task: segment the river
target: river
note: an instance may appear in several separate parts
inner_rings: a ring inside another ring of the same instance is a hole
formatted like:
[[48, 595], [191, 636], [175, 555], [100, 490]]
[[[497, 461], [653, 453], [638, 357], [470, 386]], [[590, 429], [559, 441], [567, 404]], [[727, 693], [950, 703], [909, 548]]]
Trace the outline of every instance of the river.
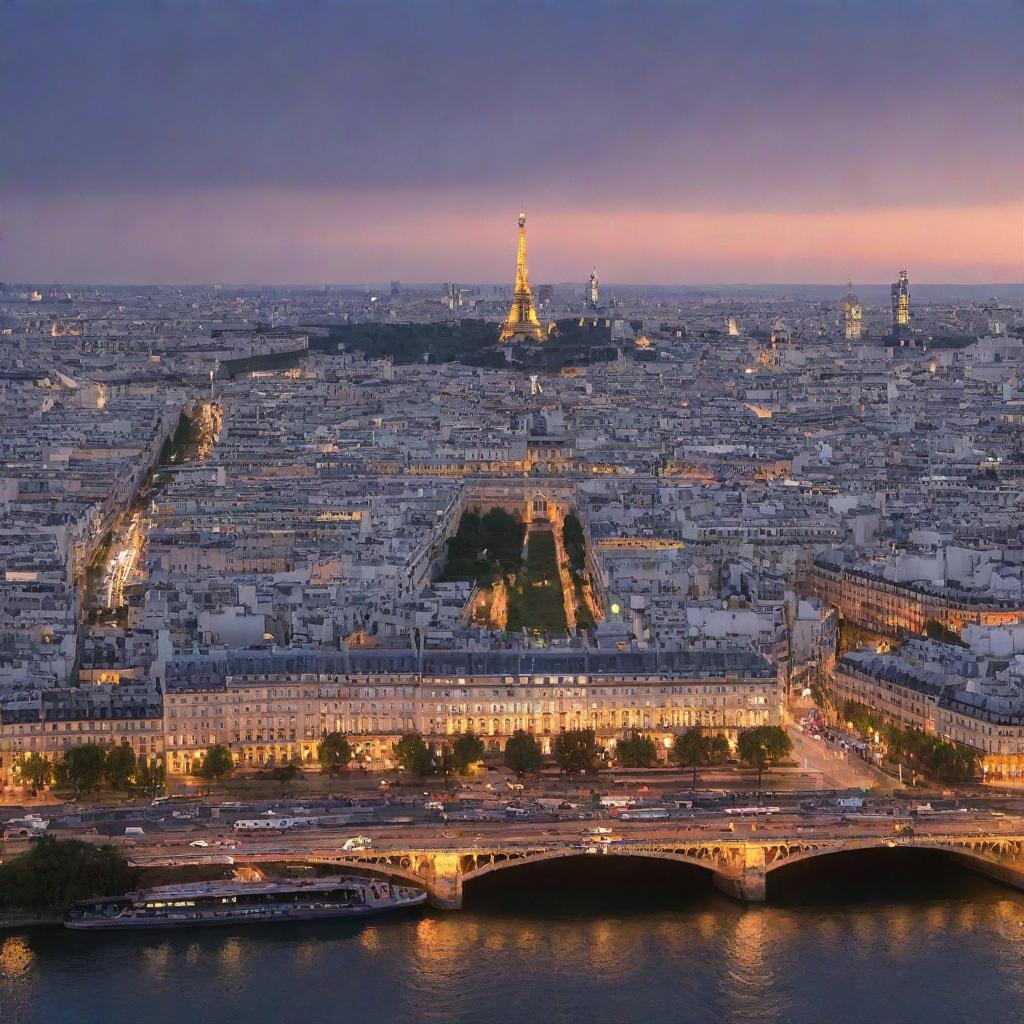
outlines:
[[1024, 896], [925, 857], [903, 865], [869, 859], [828, 877], [805, 875], [776, 892], [773, 904], [745, 909], [712, 891], [703, 879], [654, 866], [565, 865], [545, 876], [524, 868], [495, 875], [467, 895], [467, 909], [349, 922], [138, 934], [81, 934], [48, 928], [0, 934], [0, 1020], [5, 1024], [103, 1024], [323, 1021], [519, 1024], [530, 1022], [605, 1024], [822, 1024], [917, 1024], [977, 1024], [1018, 1019], [1024, 987]]

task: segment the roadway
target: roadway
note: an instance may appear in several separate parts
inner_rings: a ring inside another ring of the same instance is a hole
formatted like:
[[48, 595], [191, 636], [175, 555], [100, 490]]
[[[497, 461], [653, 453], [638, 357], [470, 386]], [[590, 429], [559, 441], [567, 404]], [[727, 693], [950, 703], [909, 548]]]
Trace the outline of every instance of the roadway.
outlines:
[[[301, 860], [305, 856], [340, 852], [345, 840], [364, 835], [372, 841], [364, 852], [377, 853], [514, 848], [518, 846], [587, 847], [597, 843], [613, 854], [616, 846], [643, 843], [705, 843], [711, 841], [830, 839], [895, 839], [898, 827], [910, 826], [918, 839], [934, 836], [1024, 836], [1024, 816], [980, 809], [952, 810], [911, 818], [905, 810], [894, 808], [894, 813], [846, 814], [831, 808], [815, 813], [788, 811], [756, 818], [734, 818], [718, 811], [663, 822], [623, 821], [608, 817], [594, 821], [573, 820], [546, 822], [423, 822], [392, 824], [366, 822], [328, 828], [299, 828], [272, 835], [240, 834], [222, 825], [210, 825], [179, 833], [153, 833], [127, 841], [129, 858], [136, 864], [205, 862], [213, 855], [224, 855], [239, 861]], [[111, 842], [108, 836], [91, 836], [94, 842]], [[198, 840], [210, 845], [199, 847], [189, 845]], [[596, 838], [598, 829], [604, 830], [603, 838]]]

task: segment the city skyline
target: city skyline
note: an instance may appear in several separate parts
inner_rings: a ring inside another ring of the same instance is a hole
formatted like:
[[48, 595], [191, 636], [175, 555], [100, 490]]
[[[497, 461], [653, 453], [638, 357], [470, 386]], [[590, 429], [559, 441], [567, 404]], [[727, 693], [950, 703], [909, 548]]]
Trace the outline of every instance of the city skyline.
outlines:
[[[45, 3], [4, 9], [0, 90], [16, 141], [0, 171], [0, 280], [52, 282], [289, 284], [376, 281], [511, 280], [510, 226], [521, 200], [530, 216], [534, 281], [585, 280], [594, 264], [609, 283], [678, 284], [884, 282], [905, 265], [916, 283], [1014, 283], [1022, 278], [1019, 103], [1024, 77], [1014, 50], [1024, 19], [1019, 4], [923, 3], [904, 5], [897, 21], [885, 4], [736, 3], [619, 5], [305, 4], [298, 8], [179, 5]], [[51, 15], [47, 35], [33, 31], [41, 12]]]

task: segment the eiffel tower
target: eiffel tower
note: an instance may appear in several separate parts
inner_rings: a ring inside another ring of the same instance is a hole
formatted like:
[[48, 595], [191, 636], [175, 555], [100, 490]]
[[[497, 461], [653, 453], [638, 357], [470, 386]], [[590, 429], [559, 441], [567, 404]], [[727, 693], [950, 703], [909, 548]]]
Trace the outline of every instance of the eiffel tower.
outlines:
[[521, 210], [518, 219], [519, 232], [514, 296], [511, 307], [503, 324], [499, 337], [499, 342], [514, 341], [541, 341], [544, 337], [544, 332], [536, 313], [529, 283], [526, 254], [525, 213]]

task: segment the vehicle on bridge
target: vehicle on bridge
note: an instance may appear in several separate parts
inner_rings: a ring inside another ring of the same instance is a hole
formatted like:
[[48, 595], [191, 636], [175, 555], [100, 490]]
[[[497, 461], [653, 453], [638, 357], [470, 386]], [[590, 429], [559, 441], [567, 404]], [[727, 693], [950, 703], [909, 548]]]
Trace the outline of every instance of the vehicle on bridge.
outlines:
[[345, 840], [342, 844], [341, 849], [346, 852], [361, 851], [367, 849], [372, 845], [372, 841], [371, 837], [360, 835]]
[[623, 808], [633, 806], [636, 802], [634, 798], [623, 796], [602, 796], [599, 801], [601, 806], [607, 809], [612, 808]]
[[671, 815], [669, 809], [662, 807], [632, 807], [620, 811], [615, 815], [619, 820], [626, 821], [632, 820], [649, 821], [660, 821], [670, 819]]
[[263, 817], [252, 819], [240, 819], [234, 822], [233, 829], [238, 832], [247, 833], [285, 831], [300, 828], [309, 828], [316, 824], [317, 819], [312, 817]]

